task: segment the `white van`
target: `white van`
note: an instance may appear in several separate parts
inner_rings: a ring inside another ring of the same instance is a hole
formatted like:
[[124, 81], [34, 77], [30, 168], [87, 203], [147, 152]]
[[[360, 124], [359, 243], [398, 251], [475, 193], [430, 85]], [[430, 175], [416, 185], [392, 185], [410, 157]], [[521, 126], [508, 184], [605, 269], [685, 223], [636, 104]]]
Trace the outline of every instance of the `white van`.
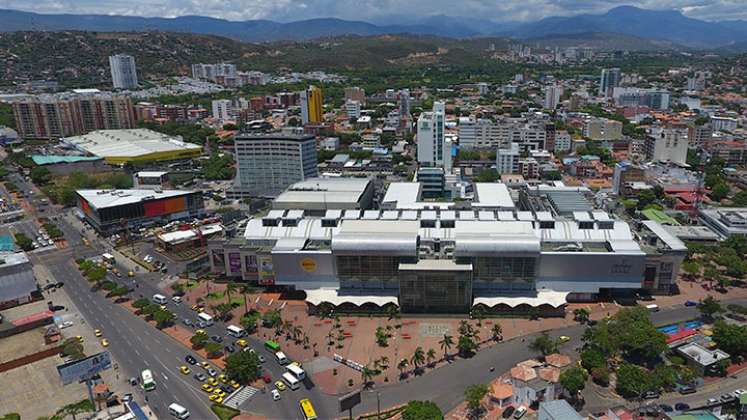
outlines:
[[190, 416], [190, 412], [184, 407], [176, 403], [172, 403], [168, 408], [170, 414], [173, 416], [178, 419], [186, 419]]
[[296, 379], [293, 375], [287, 372], [282, 375], [283, 380], [287, 383], [291, 390], [295, 390], [299, 388], [300, 384], [300, 381]]
[[157, 303], [161, 305], [165, 305], [167, 303], [167, 299], [164, 295], [158, 294], [154, 294], [152, 300], [156, 303]]
[[284, 365], [289, 363], [289, 362], [286, 356], [283, 352], [279, 351], [280, 352], [276, 352], [275, 355], [277, 361], [280, 365]]
[[286, 366], [286, 370], [299, 380], [304, 380], [305, 378], [305, 371], [301, 368], [299, 367], [297, 363], [293, 363]]
[[646, 305], [646, 308], [651, 312], [658, 312], [660, 309], [658, 305], [656, 304], [649, 304], [651, 305]]
[[246, 334], [245, 330], [243, 328], [233, 325], [229, 325], [227, 328], [227, 334], [232, 336], [236, 338], [241, 338], [245, 336]]
[[176, 304], [181, 304], [182, 300], [183, 299], [179, 296], [173, 296], [172, 298], [172, 302], [174, 302]]
[[197, 316], [199, 320], [204, 322], [207, 326], [209, 326], [213, 325], [213, 317], [203, 312], [197, 315]]

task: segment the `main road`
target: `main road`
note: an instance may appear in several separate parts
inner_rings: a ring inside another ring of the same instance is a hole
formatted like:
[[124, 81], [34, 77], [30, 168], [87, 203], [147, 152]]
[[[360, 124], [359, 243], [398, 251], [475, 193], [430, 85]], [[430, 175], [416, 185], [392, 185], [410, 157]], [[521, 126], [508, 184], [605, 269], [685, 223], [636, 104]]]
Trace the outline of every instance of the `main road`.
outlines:
[[[209, 418], [207, 400], [198, 388], [199, 383], [191, 378], [180, 375], [177, 369], [189, 351], [172, 339], [149, 325], [125, 309], [112, 303], [100, 294], [90, 292], [88, 285], [71, 262], [74, 257], [106, 252], [106, 243], [97, 241], [94, 245], [95, 251], [74, 245], [66, 250], [47, 253], [37, 262], [47, 264], [60, 281], [64, 281], [73, 299], [93, 327], [104, 330], [111, 343], [110, 349], [128, 375], [137, 376], [142, 368], [151, 368], [160, 380], [157, 391], [149, 394], [149, 403], [160, 411], [175, 401], [187, 407], [200, 418]], [[443, 411], [451, 410], [464, 400], [463, 391], [469, 384], [488, 383], [521, 361], [531, 357], [526, 346], [537, 335], [531, 335], [520, 339], [509, 340], [482, 350], [470, 359], [456, 359], [449, 365], [399, 383], [383, 386], [362, 393], [362, 403], [352, 411], [356, 415], [376, 411], [379, 406], [383, 409], [405, 403], [413, 399], [435, 401]], [[268, 393], [258, 393], [240, 408], [275, 419], [292, 419], [301, 418], [297, 403], [300, 398], [312, 399], [320, 419], [339, 417], [337, 397], [323, 394], [307, 379], [306, 386], [297, 391], [286, 391], [279, 402], [272, 401]], [[651, 314], [652, 320], [658, 326], [696, 318], [699, 314], [695, 308], [681, 306]], [[581, 336], [585, 327], [579, 325], [551, 331], [552, 336], [566, 335], [573, 339], [562, 346], [566, 353], [572, 352], [581, 345]], [[138, 275], [135, 280], [138, 286], [133, 295], [149, 297], [156, 293], [164, 293], [156, 285], [158, 275]], [[184, 319], [195, 320], [195, 313], [185, 305], [170, 305], [170, 309], [178, 316], [177, 323]], [[270, 356], [264, 367], [276, 381], [284, 371]], [[225, 324], [217, 323], [207, 329], [209, 334], [225, 336]], [[255, 337], [249, 337], [250, 344], [260, 352], [263, 343]], [[69, 225], [63, 227], [67, 235], [78, 234], [77, 229]], [[131, 280], [112, 278], [123, 283]], [[62, 224], [69, 223], [63, 219]]]

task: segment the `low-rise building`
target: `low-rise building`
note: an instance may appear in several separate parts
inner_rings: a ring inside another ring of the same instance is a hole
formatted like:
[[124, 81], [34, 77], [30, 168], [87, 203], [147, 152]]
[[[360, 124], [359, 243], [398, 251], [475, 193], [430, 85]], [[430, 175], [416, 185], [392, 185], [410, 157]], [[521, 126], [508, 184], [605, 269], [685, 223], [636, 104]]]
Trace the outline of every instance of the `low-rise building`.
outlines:
[[551, 401], [540, 401], [537, 417], [538, 420], [583, 420], [584, 418], [565, 400], [555, 400]]
[[734, 235], [747, 236], [747, 208], [736, 208], [705, 208], [699, 209], [699, 216], [702, 223], [710, 228], [724, 238]]
[[4, 252], [0, 254], [0, 309], [4, 309], [28, 302], [34, 299], [34, 295], [41, 296], [31, 265], [25, 253]]
[[686, 359], [688, 365], [700, 375], [705, 375], [717, 373], [719, 363], [730, 358], [730, 354], [718, 349], [710, 350], [696, 343], [690, 343], [677, 348], [677, 352]]

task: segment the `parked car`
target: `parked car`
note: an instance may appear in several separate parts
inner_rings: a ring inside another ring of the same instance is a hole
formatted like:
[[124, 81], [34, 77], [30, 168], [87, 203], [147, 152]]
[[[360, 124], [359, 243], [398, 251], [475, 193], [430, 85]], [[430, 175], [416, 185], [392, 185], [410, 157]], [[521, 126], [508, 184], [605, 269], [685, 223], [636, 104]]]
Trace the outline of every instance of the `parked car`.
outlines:
[[715, 398], [710, 398], [707, 400], [707, 404], [710, 405], [718, 404], [719, 402], [719, 400]]
[[213, 368], [211, 367], [207, 369], [207, 372], [209, 376], [214, 377], [217, 375], [217, 371]]
[[515, 420], [516, 419], [519, 419], [523, 417], [526, 413], [527, 412], [527, 408], [523, 406], [520, 406], [515, 412], [513, 416]]
[[185, 360], [188, 364], [193, 365], [194, 365], [197, 363], [197, 359], [193, 356], [191, 355], [187, 355], [185, 358]]
[[212, 337], [211, 335], [211, 340], [217, 343], [221, 343], [223, 341], [223, 337], [218, 335], [213, 335]]
[[724, 394], [720, 396], [720, 400], [725, 403], [733, 401], [735, 398], [733, 395], [729, 394]]
[[197, 381], [204, 382], [207, 378], [205, 374], [201, 373], [198, 373], [193, 376]]
[[272, 389], [271, 393], [273, 401], [277, 401], [281, 399], [280, 392], [276, 389]]
[[692, 300], [688, 300], [683, 304], [688, 307], [697, 306], [698, 304], [698, 302]]
[[672, 412], [674, 410], [672, 406], [665, 404], [659, 404], [659, 407], [663, 412], [668, 413]]
[[231, 353], [235, 352], [235, 349], [233, 345], [228, 345], [224, 347], [224, 350], [229, 353]]
[[694, 386], [690, 385], [689, 385], [681, 388], [680, 387], [679, 393], [683, 395], [695, 393], [696, 392], [696, 388]]
[[189, 326], [187, 327], [192, 327], [193, 325], [192, 321], [190, 319], [184, 318], [182, 321], [184, 325]]
[[503, 411], [502, 416], [505, 419], [507, 419], [511, 417], [515, 410], [516, 409], [512, 406], [509, 406]]
[[681, 402], [677, 403], [676, 403], [674, 407], [676, 411], [686, 411], [690, 409], [690, 407], [687, 403]]
[[643, 397], [645, 399], [656, 399], [660, 397], [660, 393], [657, 391], [649, 391], [645, 393], [644, 392]]

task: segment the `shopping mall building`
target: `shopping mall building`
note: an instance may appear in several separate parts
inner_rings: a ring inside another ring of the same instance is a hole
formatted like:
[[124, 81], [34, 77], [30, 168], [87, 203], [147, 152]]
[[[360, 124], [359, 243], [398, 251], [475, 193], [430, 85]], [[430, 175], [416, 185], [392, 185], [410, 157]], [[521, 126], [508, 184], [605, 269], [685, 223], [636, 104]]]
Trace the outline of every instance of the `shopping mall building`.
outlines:
[[489, 311], [524, 312], [537, 308], [545, 315], [562, 315], [568, 301], [591, 301], [622, 291], [640, 290], [649, 259], [626, 222], [611, 219], [604, 210], [577, 211], [570, 217], [560, 217], [549, 211], [524, 211], [515, 209], [509, 190], [502, 184], [475, 184], [475, 198], [469, 203], [418, 202], [418, 183], [402, 183], [390, 188], [397, 196], [387, 194], [382, 201], [389, 210], [327, 209], [323, 216], [309, 216], [306, 210], [275, 209], [261, 217], [249, 219], [242, 237], [209, 242], [210, 263], [213, 272], [265, 285], [280, 285], [304, 291], [311, 310], [326, 302], [345, 311], [376, 311], [395, 304], [404, 313], [464, 313], [479, 305]]

